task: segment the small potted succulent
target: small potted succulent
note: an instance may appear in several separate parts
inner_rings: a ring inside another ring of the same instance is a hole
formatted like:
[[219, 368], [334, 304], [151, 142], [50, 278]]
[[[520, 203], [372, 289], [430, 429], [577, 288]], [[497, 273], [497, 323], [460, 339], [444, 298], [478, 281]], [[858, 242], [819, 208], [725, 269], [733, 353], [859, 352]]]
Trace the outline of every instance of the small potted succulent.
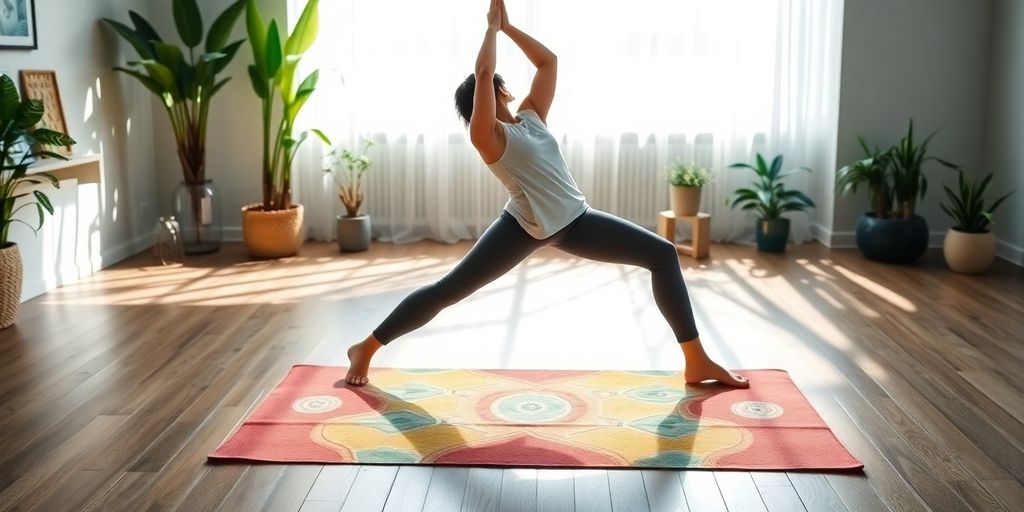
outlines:
[[781, 180], [799, 171], [811, 171], [803, 167], [782, 172], [783, 155], [777, 155], [769, 166], [761, 154], [757, 154], [755, 164], [737, 163], [729, 167], [753, 170], [758, 178], [750, 188], [742, 188], [735, 191], [727, 201], [734, 210], [738, 205], [742, 210], [755, 211], [759, 216], [755, 227], [757, 247], [762, 252], [784, 252], [790, 229], [790, 220], [782, 217], [783, 212], [804, 211], [815, 206], [812, 200], [802, 192], [795, 190], [786, 190]]
[[670, 198], [671, 208], [675, 216], [695, 216], [699, 211], [702, 187], [712, 182], [712, 175], [705, 169], [692, 162], [686, 163], [678, 160], [669, 166]]
[[[362, 191], [362, 177], [372, 164], [372, 160], [365, 154], [374, 143], [369, 139], [364, 139], [363, 155], [344, 148], [334, 148], [325, 159], [324, 172], [333, 178], [338, 188], [338, 196], [347, 213], [337, 215], [337, 235], [339, 250], [343, 252], [356, 252], [368, 250], [371, 237], [371, 220], [369, 214], [359, 214], [364, 201], [364, 195]], [[343, 174], [345, 179], [339, 178], [338, 174]]]
[[973, 183], [965, 178], [963, 170], [958, 168], [958, 186], [956, 190], [943, 185], [949, 204], [940, 203], [941, 208], [955, 223], [947, 232], [944, 240], [943, 253], [948, 266], [954, 271], [969, 274], [980, 274], [988, 270], [994, 260], [996, 252], [996, 243], [993, 233], [988, 229], [993, 220], [993, 213], [1012, 192], [1001, 197], [986, 207], [985, 202], [985, 191], [991, 180], [993, 175], [989, 174], [979, 183]]

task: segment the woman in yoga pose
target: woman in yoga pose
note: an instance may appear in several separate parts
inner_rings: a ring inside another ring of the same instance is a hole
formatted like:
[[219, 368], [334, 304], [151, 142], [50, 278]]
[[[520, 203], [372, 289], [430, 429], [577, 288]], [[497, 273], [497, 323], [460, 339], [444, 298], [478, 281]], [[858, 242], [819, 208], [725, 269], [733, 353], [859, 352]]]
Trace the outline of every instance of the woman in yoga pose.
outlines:
[[[350, 367], [345, 382], [358, 386], [366, 384], [371, 357], [384, 345], [426, 324], [444, 308], [455, 303], [512, 269], [535, 250], [550, 245], [583, 258], [644, 267], [651, 271], [654, 299], [679, 343], [685, 358], [684, 380], [689, 384], [712, 379], [736, 387], [749, 387], [747, 380], [712, 361], [702, 349], [674, 244], [622, 218], [590, 208], [570, 174], [554, 137], [546, 129], [546, 119], [556, 87], [557, 58], [549, 49], [508, 22], [503, 0], [491, 0], [484, 40], [478, 54], [474, 73], [457, 88], [455, 101], [459, 116], [468, 125], [471, 141], [488, 167], [509, 191], [510, 198], [499, 218], [490, 226], [462, 260], [451, 272], [435, 283], [423, 287], [408, 295], [365, 340], [349, 348]], [[513, 98], [496, 72], [496, 37], [499, 31], [507, 35], [537, 68], [530, 91], [513, 116], [508, 107]]]

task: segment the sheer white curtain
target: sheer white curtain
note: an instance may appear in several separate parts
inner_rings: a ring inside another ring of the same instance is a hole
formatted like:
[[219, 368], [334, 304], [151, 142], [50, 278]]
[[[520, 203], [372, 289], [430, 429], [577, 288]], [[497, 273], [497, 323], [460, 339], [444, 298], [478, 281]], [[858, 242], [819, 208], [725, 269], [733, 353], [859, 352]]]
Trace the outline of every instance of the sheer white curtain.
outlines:
[[[665, 167], [677, 158], [695, 161], [712, 169], [716, 181], [705, 189], [702, 209], [711, 213], [714, 240], [743, 240], [752, 237], [753, 218], [724, 205], [729, 192], [752, 181], [750, 173], [726, 169], [731, 162], [750, 161], [754, 153], [784, 154], [786, 167], [808, 166], [819, 173], [830, 172], [834, 163], [842, 9], [842, 0], [697, 0], [565, 1], [505, 0], [512, 23], [544, 43], [559, 56], [558, 90], [548, 120], [575, 177], [592, 205], [652, 228], [658, 211], [669, 207]], [[363, 136], [378, 142], [369, 154], [375, 161], [365, 181], [366, 210], [373, 218], [375, 237], [400, 243], [427, 238], [449, 242], [478, 237], [500, 211], [508, 196], [479, 159], [453, 109], [454, 88], [471, 72], [485, 29], [486, 0], [333, 0], [320, 2], [320, 37], [303, 65], [321, 70], [320, 86], [307, 108], [302, 123], [324, 129], [339, 145], [355, 148]], [[332, 182], [320, 173], [323, 148], [310, 144], [298, 160], [296, 194], [306, 206], [308, 235], [328, 241], [334, 237], [334, 215], [342, 210]], [[527, 94], [533, 70], [528, 60], [508, 38], [499, 34], [497, 71], [519, 99]], [[792, 215], [794, 242], [810, 238], [806, 215]], [[798, 175], [787, 185], [809, 192], [810, 175]], [[305, 0], [293, 0], [292, 13], [298, 12]]]

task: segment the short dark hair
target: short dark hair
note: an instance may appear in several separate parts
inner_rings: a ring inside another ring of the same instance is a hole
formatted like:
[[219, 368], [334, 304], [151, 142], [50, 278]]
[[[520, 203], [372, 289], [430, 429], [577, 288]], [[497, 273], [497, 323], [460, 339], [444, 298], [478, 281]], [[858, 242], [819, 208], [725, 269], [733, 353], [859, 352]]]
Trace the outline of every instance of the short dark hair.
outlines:
[[[455, 94], [455, 107], [458, 114], [466, 126], [469, 125], [472, 114], [476, 80], [475, 74], [470, 74], [457, 88]], [[501, 75], [495, 73], [493, 79], [494, 88], [496, 97], [505, 83]]]

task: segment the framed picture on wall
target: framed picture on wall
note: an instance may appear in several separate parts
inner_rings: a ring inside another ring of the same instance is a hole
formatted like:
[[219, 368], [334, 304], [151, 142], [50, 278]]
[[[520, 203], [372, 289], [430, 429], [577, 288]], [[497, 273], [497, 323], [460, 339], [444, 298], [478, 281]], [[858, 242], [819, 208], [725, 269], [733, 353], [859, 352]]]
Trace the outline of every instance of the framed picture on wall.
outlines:
[[[44, 116], [36, 127], [44, 127], [64, 133], [68, 133], [65, 121], [55, 72], [51, 70], [21, 70], [20, 75], [23, 98], [40, 99], [44, 105]], [[42, 149], [70, 156], [72, 152], [70, 146], [57, 147], [45, 146]]]
[[37, 49], [37, 41], [34, 4], [36, 0], [0, 0], [0, 49]]

